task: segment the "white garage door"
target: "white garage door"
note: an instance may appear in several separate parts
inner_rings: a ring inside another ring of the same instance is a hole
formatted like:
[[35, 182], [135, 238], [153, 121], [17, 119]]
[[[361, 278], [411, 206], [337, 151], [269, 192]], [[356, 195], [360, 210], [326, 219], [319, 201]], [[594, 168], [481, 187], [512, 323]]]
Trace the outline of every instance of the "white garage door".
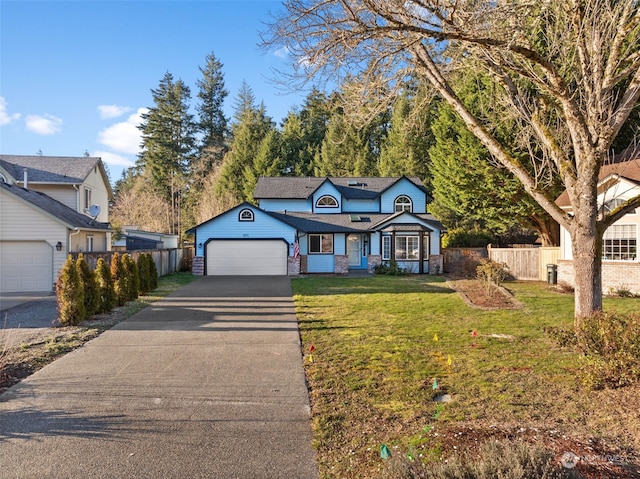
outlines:
[[0, 241], [0, 292], [30, 292], [51, 291], [53, 286], [53, 249], [47, 242], [30, 242]]
[[207, 244], [206, 259], [206, 275], [287, 275], [288, 244], [281, 240], [212, 240]]

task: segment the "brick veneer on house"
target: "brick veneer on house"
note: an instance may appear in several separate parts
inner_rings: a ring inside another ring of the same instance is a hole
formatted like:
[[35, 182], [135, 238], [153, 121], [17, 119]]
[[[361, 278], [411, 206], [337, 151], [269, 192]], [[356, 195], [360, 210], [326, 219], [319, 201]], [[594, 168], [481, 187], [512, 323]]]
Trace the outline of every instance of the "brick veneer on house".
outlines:
[[[617, 292], [615, 291], [627, 290], [634, 294], [640, 294], [640, 263], [632, 262], [603, 262], [602, 269], [602, 286], [604, 295]], [[558, 283], [565, 283], [574, 286], [574, 281], [573, 262], [568, 260], [558, 260]]]

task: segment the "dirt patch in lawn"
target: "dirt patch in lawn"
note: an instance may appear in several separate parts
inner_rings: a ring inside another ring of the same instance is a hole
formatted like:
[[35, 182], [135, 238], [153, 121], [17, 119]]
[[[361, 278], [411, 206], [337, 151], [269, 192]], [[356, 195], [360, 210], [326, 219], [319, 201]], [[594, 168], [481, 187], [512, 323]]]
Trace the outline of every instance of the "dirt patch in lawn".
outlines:
[[468, 304], [473, 307], [484, 309], [515, 309], [520, 308], [524, 305], [514, 298], [508, 290], [503, 287], [490, 286], [488, 289], [483, 282], [475, 279], [452, 279], [447, 281], [447, 285], [458, 293], [464, 300]]

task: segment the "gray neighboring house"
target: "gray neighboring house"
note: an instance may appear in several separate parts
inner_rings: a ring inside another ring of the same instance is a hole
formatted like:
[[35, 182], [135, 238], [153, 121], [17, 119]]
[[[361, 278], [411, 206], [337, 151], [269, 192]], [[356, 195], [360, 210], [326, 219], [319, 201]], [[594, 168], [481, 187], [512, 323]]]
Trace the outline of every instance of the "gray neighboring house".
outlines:
[[104, 167], [99, 158], [83, 157], [55, 157], [0, 155], [0, 292], [24, 293], [52, 291], [59, 272], [69, 252], [109, 250], [112, 231], [108, 223], [108, 208], [112, 193]]

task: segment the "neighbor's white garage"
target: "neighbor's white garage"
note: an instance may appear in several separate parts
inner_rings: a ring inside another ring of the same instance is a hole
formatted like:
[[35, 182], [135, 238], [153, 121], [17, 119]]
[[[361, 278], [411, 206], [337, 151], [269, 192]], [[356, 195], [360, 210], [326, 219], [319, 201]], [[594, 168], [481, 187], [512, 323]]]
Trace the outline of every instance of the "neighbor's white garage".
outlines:
[[206, 275], [287, 275], [288, 244], [282, 240], [210, 240], [206, 248]]
[[0, 241], [0, 292], [32, 292], [51, 291], [53, 286], [53, 247], [45, 241]]

